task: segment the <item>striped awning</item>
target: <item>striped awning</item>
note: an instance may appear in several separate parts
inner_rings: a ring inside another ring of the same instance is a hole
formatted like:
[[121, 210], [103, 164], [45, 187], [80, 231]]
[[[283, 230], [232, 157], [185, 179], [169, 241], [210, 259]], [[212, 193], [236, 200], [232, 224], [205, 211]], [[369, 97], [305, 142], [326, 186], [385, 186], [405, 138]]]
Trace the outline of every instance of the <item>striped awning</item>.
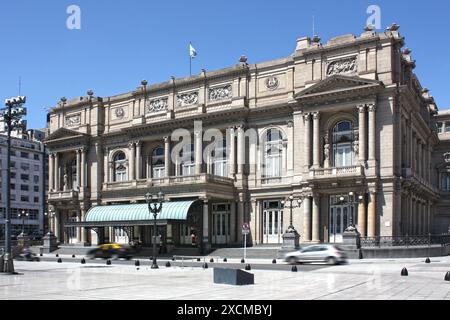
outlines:
[[[87, 213], [85, 222], [89, 223], [104, 222], [124, 222], [154, 220], [153, 215], [149, 211], [148, 205], [146, 203], [142, 204], [113, 205], [103, 206], [92, 207]], [[195, 201], [175, 201], [173, 202], [167, 202], [163, 203], [161, 212], [158, 215], [156, 220], [187, 220], [189, 210]]]

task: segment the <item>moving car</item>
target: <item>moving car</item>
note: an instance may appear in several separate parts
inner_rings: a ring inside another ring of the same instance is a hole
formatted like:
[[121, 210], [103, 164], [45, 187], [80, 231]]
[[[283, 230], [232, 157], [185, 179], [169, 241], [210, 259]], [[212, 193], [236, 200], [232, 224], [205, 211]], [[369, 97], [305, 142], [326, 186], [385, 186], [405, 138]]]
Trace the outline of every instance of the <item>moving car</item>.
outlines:
[[334, 265], [348, 262], [347, 261], [347, 257], [345, 253], [337, 246], [332, 244], [322, 244], [318, 245], [312, 245], [296, 251], [285, 254], [285, 261], [291, 264], [301, 263], [322, 262], [326, 262], [327, 264]]
[[121, 244], [116, 244], [103, 244], [92, 250], [88, 251], [87, 256], [92, 259], [98, 258], [107, 259], [125, 259], [130, 260], [135, 252], [131, 247]]

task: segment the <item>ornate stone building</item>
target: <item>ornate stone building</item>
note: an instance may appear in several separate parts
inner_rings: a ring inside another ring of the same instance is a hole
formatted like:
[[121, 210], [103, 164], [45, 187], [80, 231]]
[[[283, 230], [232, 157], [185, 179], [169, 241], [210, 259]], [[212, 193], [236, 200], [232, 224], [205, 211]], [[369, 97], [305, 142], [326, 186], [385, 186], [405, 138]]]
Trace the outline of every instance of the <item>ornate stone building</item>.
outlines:
[[[93, 93], [68, 101], [63, 98], [50, 112], [50, 135], [46, 143], [51, 151], [49, 204], [54, 208], [52, 227], [61, 242], [70, 243], [140, 240], [150, 244], [152, 219], [145, 204], [145, 193], [164, 191], [167, 200], [158, 219], [159, 231], [166, 247], [191, 245], [191, 234], [195, 233], [203, 248], [232, 245], [242, 242], [241, 227], [246, 221], [250, 226], [252, 244], [282, 243], [281, 237], [292, 221], [303, 242], [340, 242], [347, 226], [354, 223], [363, 237], [425, 234], [443, 229], [433, 224], [433, 215], [438, 215], [445, 193], [439, 192], [433, 154], [439, 142], [434, 119], [437, 109], [434, 100], [420, 84], [413, 71], [415, 64], [398, 31], [398, 26], [394, 25], [383, 34], [367, 30], [358, 37], [351, 35], [338, 36], [321, 45], [320, 39], [299, 38], [293, 55], [286, 58], [257, 64], [247, 64], [245, 56], [233, 67], [189, 77], [152, 85], [145, 82], [134, 91], [111, 97], [95, 97]], [[213, 149], [205, 147], [210, 141], [204, 133], [212, 129], [223, 132], [225, 139], [215, 141]], [[189, 132], [193, 142], [177, 150], [179, 128]], [[448, 216], [437, 222], [449, 224]], [[173, 153], [182, 155], [182, 159], [174, 159]], [[194, 121], [201, 121], [202, 128], [195, 125]]]

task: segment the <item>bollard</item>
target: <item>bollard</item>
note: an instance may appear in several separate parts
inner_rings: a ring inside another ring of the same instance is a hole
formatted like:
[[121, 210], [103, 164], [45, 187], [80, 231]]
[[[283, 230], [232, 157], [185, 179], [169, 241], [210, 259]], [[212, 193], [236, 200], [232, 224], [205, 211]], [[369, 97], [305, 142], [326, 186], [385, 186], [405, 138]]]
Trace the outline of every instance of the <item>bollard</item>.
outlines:
[[85, 264], [86, 262], [87, 261], [83, 258], [82, 257], [81, 264]]
[[135, 266], [138, 267], [140, 266], [140, 261], [138, 260], [135, 261]]
[[167, 267], [171, 267], [171, 265], [169, 261], [167, 261], [166, 266]]
[[212, 257], [210, 260], [210, 263], [214, 263], [214, 259]]
[[58, 263], [62, 263], [62, 259], [60, 257], [57, 261]]
[[208, 268], [208, 264], [206, 263], [204, 263], [203, 266], [204, 269], [207, 269]]
[[43, 255], [44, 254], [40, 253], [40, 257], [43, 257]]
[[403, 268], [401, 272], [401, 276], [408, 276], [408, 272], [406, 268]]
[[450, 271], [446, 273], [444, 280], [446, 281], [450, 281]]
[[241, 259], [241, 263], [245, 263], [245, 260], [243, 259]]
[[197, 262], [200, 262], [202, 260], [199, 258], [197, 258]]
[[245, 267], [245, 270], [250, 271], [251, 269], [250, 263], [249, 265], [248, 263]]
[[57, 252], [56, 257], [59, 257], [59, 254]]
[[431, 263], [430, 258], [428, 258], [425, 260], [425, 263], [428, 263], [426, 264]]
[[172, 261], [175, 261], [175, 258], [173, 256]]
[[223, 261], [224, 262], [226, 263], [227, 262], [227, 258], [224, 258]]
[[72, 256], [72, 258], [75, 258], [76, 257], [74, 253]]
[[293, 272], [297, 272], [298, 271], [297, 266], [293, 265], [295, 266], [292, 266], [291, 271]]
[[109, 258], [106, 262], [106, 265], [111, 265], [111, 261]]
[[273, 259], [272, 262], [272, 264], [276, 264], [277, 263], [276, 259]]

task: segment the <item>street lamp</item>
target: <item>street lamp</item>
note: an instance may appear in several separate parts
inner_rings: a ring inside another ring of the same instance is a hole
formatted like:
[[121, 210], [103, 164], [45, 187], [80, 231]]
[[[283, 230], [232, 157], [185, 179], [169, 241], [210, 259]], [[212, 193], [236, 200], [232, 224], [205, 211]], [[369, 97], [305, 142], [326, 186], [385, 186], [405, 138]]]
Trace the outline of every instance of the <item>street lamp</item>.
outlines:
[[[293, 195], [291, 195], [285, 200], [281, 201], [285, 208], [289, 208], [290, 210], [290, 224], [286, 233], [298, 233], [293, 225], [293, 208], [297, 208], [300, 207], [303, 201], [303, 199], [301, 198], [295, 199]], [[286, 204], [286, 200], [287, 201], [290, 203], [288, 207]], [[294, 201], [296, 202], [294, 205]]]
[[49, 212], [45, 212], [44, 215], [46, 216], [47, 222], [47, 226], [48, 230], [47, 235], [52, 235], [51, 224], [51, 219], [53, 219], [55, 212], [51, 209], [49, 209]]
[[347, 227], [346, 225], [346, 231], [355, 231], [356, 229], [354, 222], [353, 215], [355, 211], [355, 206], [360, 204], [364, 199], [364, 195], [362, 194], [358, 194], [354, 192], [349, 192], [348, 197], [348, 201], [346, 201], [345, 196], [341, 195], [339, 198], [339, 202], [341, 205], [345, 204], [349, 204], [353, 206], [353, 209], [350, 210], [349, 223]]
[[161, 212], [164, 200], [164, 193], [160, 191], [157, 195], [154, 195], [148, 192], [145, 196], [148, 206], [150, 213], [153, 213], [154, 223], [153, 249], [153, 260], [152, 264], [151, 269], [158, 269], [157, 261], [156, 254], [157, 256], [156, 247], [156, 241], [157, 227], [156, 220], [159, 213]]
[[10, 172], [11, 154], [11, 131], [17, 129], [26, 130], [26, 121], [21, 118], [26, 115], [27, 111], [23, 106], [26, 102], [26, 96], [19, 96], [4, 100], [6, 108], [2, 108], [0, 111], [0, 116], [3, 120], [7, 134], [7, 142], [6, 185], [7, 186], [6, 191], [5, 234], [5, 244], [4, 267], [0, 269], [7, 274], [14, 274], [14, 266], [12, 257], [11, 236], [11, 200], [10, 187], [9, 189], [11, 178]]
[[28, 220], [29, 214], [30, 213], [26, 213], [25, 210], [22, 210], [22, 212], [18, 214], [19, 219], [22, 218], [22, 230], [21, 235], [23, 236], [25, 235], [24, 231], [25, 219], [26, 217]]

